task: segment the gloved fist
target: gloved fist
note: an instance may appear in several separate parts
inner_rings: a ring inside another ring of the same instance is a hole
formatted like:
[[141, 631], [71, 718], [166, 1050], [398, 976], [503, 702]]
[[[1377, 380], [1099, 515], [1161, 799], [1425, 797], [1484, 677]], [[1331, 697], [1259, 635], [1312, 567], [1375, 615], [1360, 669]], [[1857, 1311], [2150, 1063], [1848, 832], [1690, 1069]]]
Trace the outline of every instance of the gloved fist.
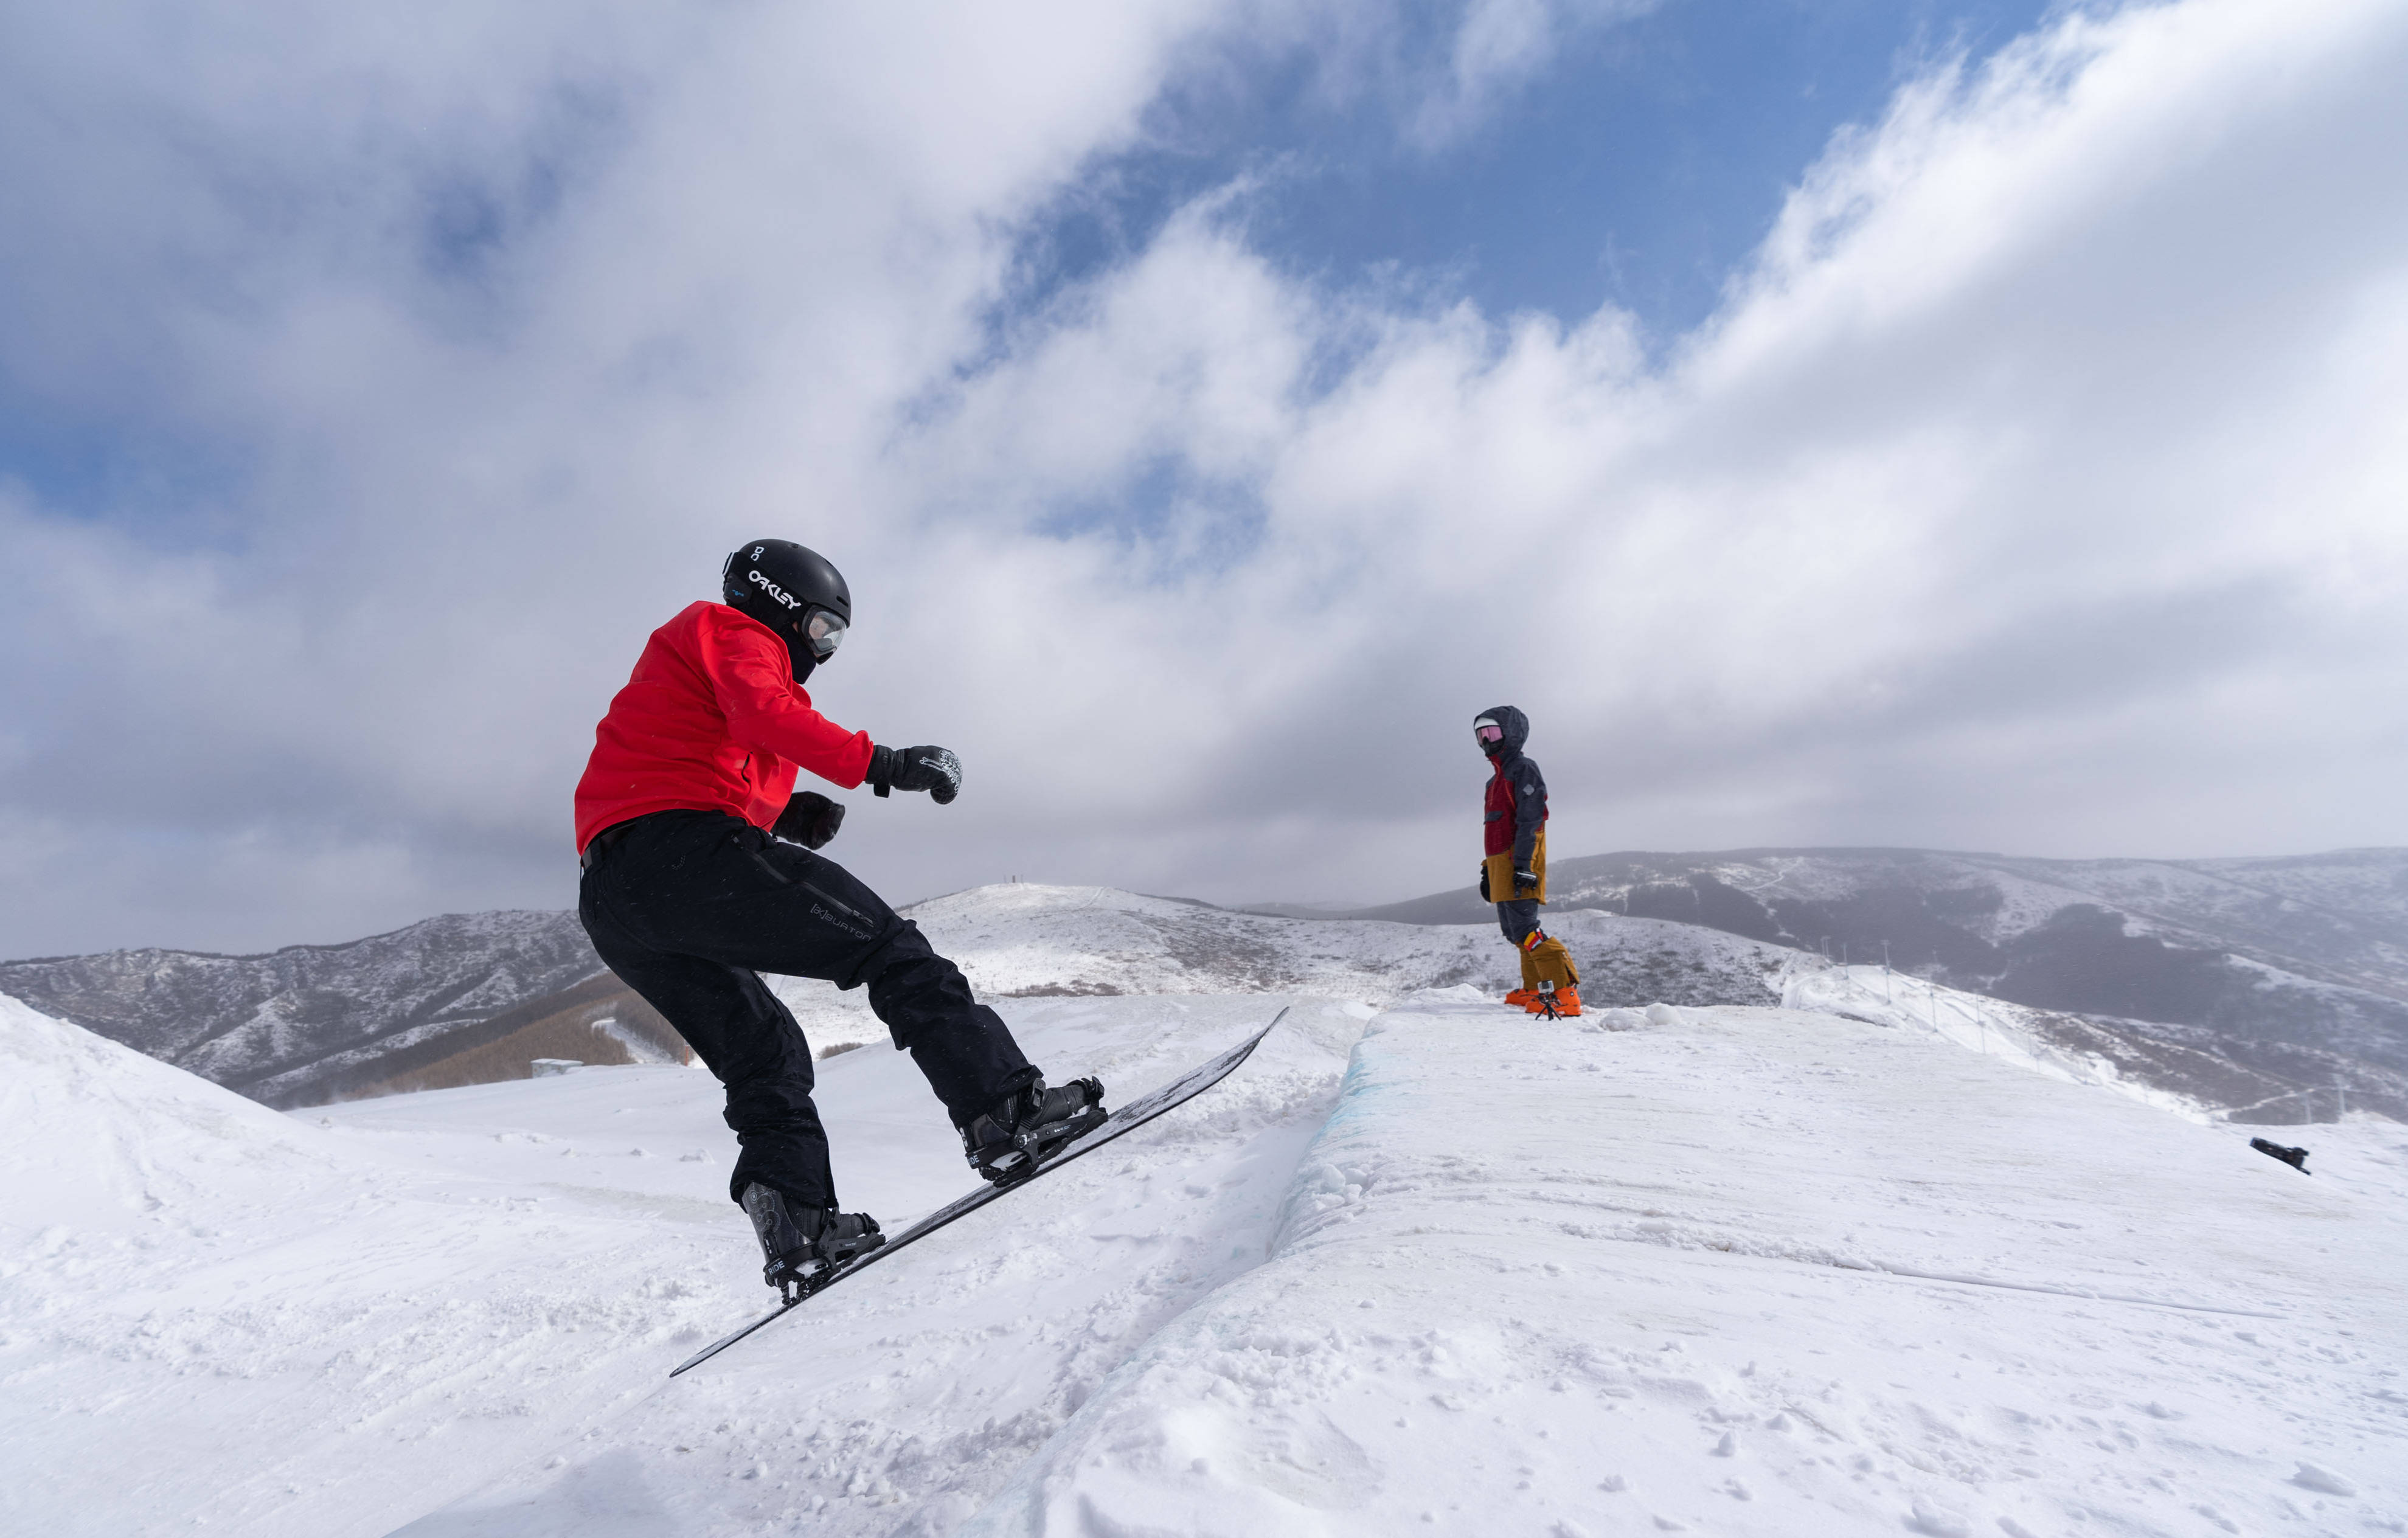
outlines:
[[822, 847], [835, 837], [846, 814], [844, 806], [815, 791], [804, 791], [793, 795], [783, 811], [772, 825], [771, 832], [778, 836], [815, 850]]
[[1487, 864], [1484, 862], [1480, 868], [1478, 883], [1479, 895], [1483, 901], [1492, 901], [1489, 885]]
[[1533, 872], [1518, 869], [1514, 873], [1514, 880], [1517, 890], [1526, 888], [1535, 889], [1539, 884], [1539, 878]]
[[892, 789], [927, 791], [938, 805], [949, 805], [958, 793], [964, 773], [957, 758], [950, 750], [931, 745], [897, 749], [875, 745], [867, 778], [877, 795], [885, 798]]

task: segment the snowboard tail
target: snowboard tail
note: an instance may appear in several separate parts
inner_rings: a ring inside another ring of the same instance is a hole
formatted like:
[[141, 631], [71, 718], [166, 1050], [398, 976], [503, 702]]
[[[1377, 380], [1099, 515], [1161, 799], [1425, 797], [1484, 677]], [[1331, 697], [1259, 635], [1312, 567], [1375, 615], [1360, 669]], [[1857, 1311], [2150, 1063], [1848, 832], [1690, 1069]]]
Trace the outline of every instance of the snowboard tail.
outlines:
[[976, 1189], [939, 1208], [880, 1246], [850, 1260], [803, 1279], [778, 1308], [695, 1353], [671, 1372], [672, 1378], [707, 1360], [823, 1291], [974, 1211], [1141, 1126], [1212, 1088], [1242, 1063], [1288, 1011], [1283, 1007], [1268, 1023], [1252, 1036], [1191, 1071], [1111, 1112], [1103, 1121], [1032, 1164], [1025, 1175]]

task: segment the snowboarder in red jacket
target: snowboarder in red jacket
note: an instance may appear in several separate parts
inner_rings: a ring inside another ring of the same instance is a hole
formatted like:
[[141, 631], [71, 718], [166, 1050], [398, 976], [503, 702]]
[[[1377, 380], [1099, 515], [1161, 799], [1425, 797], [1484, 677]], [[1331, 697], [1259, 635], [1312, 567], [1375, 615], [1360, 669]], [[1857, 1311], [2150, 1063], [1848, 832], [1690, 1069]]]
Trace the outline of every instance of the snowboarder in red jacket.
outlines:
[[790, 541], [752, 540], [723, 566], [722, 603], [695, 602], [653, 633], [605, 718], [575, 799], [582, 923], [605, 964], [671, 1022], [726, 1089], [725, 1118], [742, 1147], [729, 1184], [765, 1248], [765, 1278], [785, 1291], [884, 1242], [874, 1218], [838, 1212], [825, 1133], [812, 1102], [813, 1056], [796, 1019], [757, 975], [764, 971], [861, 987], [899, 1050], [909, 1050], [960, 1132], [970, 1164], [990, 1180], [1009, 1179], [1103, 1118], [1101, 1085], [1091, 1078], [1049, 1090], [997, 1014], [976, 1002], [963, 974], [871, 890], [817, 850], [837, 834], [845, 808], [816, 791], [792, 791], [800, 768], [839, 787], [924, 792], [949, 805], [963, 783], [958, 759], [941, 747], [889, 748], [834, 724], [814, 708], [803, 682], [836, 653], [852, 621], [849, 588], [826, 559]]

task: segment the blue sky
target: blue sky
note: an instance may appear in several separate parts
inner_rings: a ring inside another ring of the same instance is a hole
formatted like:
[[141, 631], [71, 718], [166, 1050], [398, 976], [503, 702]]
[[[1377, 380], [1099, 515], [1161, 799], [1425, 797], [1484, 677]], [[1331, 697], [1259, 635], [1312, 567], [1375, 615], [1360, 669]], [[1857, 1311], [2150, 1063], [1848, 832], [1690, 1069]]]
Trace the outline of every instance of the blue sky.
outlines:
[[[2039, 21], [2042, 5], [1875, 0], [1671, 0], [1629, 17], [1571, 30], [1557, 56], [1512, 88], [1504, 106], [1435, 143], [1398, 135], [1394, 106], [1379, 82], [1332, 85], [1314, 51], [1237, 49], [1239, 67], [1201, 69], [1155, 106], [1147, 145], [1106, 159], [1030, 237], [1034, 294], [1122, 259], [1152, 239], [1172, 209], [1217, 188], [1246, 183], [1241, 213], [1259, 248], [1297, 273], [1338, 286], [1398, 280], [1446, 297], [1468, 296], [1492, 314], [1536, 309], [1574, 323], [1608, 303], [1635, 313], [1659, 345], [1701, 322], [1769, 231], [1789, 191], [1844, 126], [1877, 122], [1898, 85], [1942, 57], [1984, 58]], [[1417, 11], [1395, 45], [1401, 75], [1442, 69], [1452, 12]]]
[[879, 8], [746, 0], [696, 11], [621, 0], [323, 7], [299, 0], [102, 0], [0, 18], [0, 955], [340, 940], [445, 911], [570, 903], [569, 798], [599, 715], [652, 628], [710, 589], [726, 548], [777, 533], [835, 558], [859, 605], [843, 660], [811, 680], [820, 708], [880, 740], [952, 746], [970, 776], [953, 807], [860, 802], [837, 854], [898, 902], [1012, 875], [1229, 900], [1390, 900], [1464, 880], [1481, 771], [1462, 724], [1501, 700], [1529, 712], [1563, 851], [1887, 844], [2063, 856], [2259, 854], [2408, 841], [2394, 786], [2408, 773], [2408, 213], [2392, 146], [2408, 140], [2408, 14], [2392, 0], [2170, 0], [2056, 12], [2007, 5], [1129, 0]]

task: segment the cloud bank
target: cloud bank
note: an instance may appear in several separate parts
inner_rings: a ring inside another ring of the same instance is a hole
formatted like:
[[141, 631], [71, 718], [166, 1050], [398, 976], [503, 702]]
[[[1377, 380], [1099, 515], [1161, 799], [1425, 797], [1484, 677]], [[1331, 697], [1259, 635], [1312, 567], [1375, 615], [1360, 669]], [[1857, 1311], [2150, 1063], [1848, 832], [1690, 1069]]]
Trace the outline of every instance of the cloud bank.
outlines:
[[[1581, 317], [1488, 314], [1412, 274], [1336, 278], [1252, 237], [1243, 184], [1194, 204], [1129, 257], [1067, 289], [1026, 268], [1045, 211], [1149, 134], [1149, 107], [1256, 21], [1207, 5], [1054, 7], [1044, 26], [968, 6], [908, 24], [859, 10], [741, 5], [675, 17], [646, 7], [88, 8], [12, 21], [0, 52], [0, 401], [22, 476], [1, 489], [0, 950], [15, 955], [136, 943], [246, 947], [348, 936], [449, 908], [571, 902], [568, 796], [598, 716], [652, 627], [710, 588], [727, 547], [772, 532], [824, 549], [853, 581], [857, 630], [813, 692], [831, 716], [887, 741], [953, 745], [970, 773], [955, 806], [867, 802], [831, 851], [899, 900], [1014, 874], [1227, 898], [1390, 896], [1469, 878], [1479, 778], [1469, 718], [1505, 701], [1531, 713], [1563, 850], [1880, 842], [2064, 854], [2234, 853], [2408, 840], [2393, 790], [2408, 768], [2401, 580], [2408, 572], [2408, 216], [2392, 147], [2408, 140], [2408, 12], [2369, 0], [2189, 1], [2065, 17], [1985, 62], [1927, 72], [1813, 167], [1708, 325], [1665, 345], [1611, 306]], [[1457, 51], [1484, 72], [1383, 107], [1405, 135], [1498, 102], [1570, 12], [1487, 3], [1465, 11]]]

